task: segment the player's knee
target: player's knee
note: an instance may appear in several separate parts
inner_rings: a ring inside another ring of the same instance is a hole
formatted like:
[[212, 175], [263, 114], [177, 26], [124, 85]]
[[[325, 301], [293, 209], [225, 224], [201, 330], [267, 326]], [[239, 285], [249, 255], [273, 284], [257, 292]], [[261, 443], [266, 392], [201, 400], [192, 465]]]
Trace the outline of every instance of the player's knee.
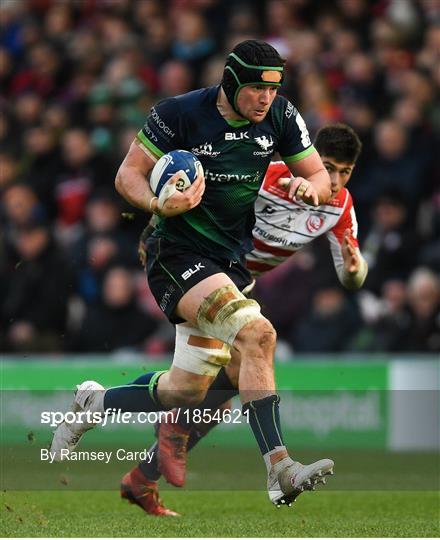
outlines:
[[170, 409], [174, 407], [190, 407], [199, 404], [204, 398], [211, 383], [213, 378], [190, 373], [174, 367], [169, 371], [159, 378], [158, 389], [158, 396], [161, 402], [166, 408]]
[[225, 342], [230, 344], [234, 343], [237, 335], [245, 326], [262, 318], [259, 304], [254, 300], [248, 299], [239, 291], [235, 285], [229, 284], [214, 291], [207, 297], [203, 301], [199, 308], [197, 316], [197, 323], [199, 328], [205, 332]]
[[264, 357], [272, 358], [276, 343], [276, 332], [270, 321], [269, 321], [263, 317], [261, 317], [243, 327], [238, 334], [234, 343], [238, 350], [244, 353], [251, 351], [255, 353], [262, 353]]
[[191, 387], [187, 388], [177, 388], [173, 389], [172, 394], [172, 400], [176, 407], [195, 407], [201, 403], [204, 399], [207, 392], [207, 388], [195, 387]]

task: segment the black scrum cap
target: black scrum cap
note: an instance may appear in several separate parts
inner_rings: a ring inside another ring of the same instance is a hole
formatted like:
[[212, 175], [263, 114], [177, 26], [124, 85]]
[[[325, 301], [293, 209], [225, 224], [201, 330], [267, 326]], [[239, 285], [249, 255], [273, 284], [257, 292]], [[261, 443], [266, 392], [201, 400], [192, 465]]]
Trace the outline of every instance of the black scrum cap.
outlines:
[[257, 84], [260, 85], [281, 86], [283, 79], [283, 72], [285, 60], [281, 58], [276, 49], [266, 42], [258, 40], [247, 40], [238, 44], [228, 56], [223, 74], [222, 85], [224, 91], [230, 104], [237, 113], [241, 114], [237, 107], [237, 97], [239, 92], [244, 86]]

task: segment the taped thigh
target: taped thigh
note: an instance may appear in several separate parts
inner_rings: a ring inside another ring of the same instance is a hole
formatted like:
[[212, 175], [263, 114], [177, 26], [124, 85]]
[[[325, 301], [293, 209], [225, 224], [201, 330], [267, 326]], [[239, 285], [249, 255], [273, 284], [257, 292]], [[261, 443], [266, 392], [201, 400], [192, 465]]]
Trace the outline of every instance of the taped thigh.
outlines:
[[199, 328], [214, 337], [232, 345], [238, 332], [247, 324], [257, 319], [264, 318], [261, 314], [259, 304], [254, 300], [246, 298], [238, 289], [235, 285], [231, 284], [213, 291], [208, 297], [206, 297], [200, 306], [197, 315], [197, 323]]
[[231, 358], [229, 345], [218, 339], [213, 338], [201, 330], [179, 324], [176, 327], [176, 338], [173, 365], [189, 372], [204, 375], [216, 376], [221, 367], [227, 365]]

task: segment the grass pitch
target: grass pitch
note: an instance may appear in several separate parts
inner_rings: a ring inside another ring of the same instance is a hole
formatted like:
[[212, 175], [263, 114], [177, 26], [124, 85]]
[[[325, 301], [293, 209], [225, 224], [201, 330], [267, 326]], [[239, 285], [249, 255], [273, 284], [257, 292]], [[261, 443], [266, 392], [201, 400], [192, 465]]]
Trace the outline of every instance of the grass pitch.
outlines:
[[51, 537], [55, 536], [72, 537], [292, 537], [438, 537], [440, 532], [439, 523], [439, 498], [436, 492], [351, 492], [326, 491], [303, 494], [292, 508], [277, 509], [268, 503], [265, 492], [188, 492], [166, 491], [164, 497], [167, 505], [184, 515], [180, 518], [159, 518], [145, 515], [139, 508], [120, 500], [117, 492], [47, 492], [12, 492], [2, 493], [2, 505], [1, 534], [7, 537]]
[[335, 460], [335, 476], [329, 478], [326, 486], [319, 486], [317, 491], [302, 494], [291, 508], [276, 508], [270, 504], [264, 490], [265, 474], [257, 449], [238, 450], [223, 448], [212, 448], [207, 445], [190, 453], [185, 491], [173, 488], [160, 481], [161, 496], [168, 507], [182, 514], [181, 518], [159, 518], [146, 515], [140, 508], [120, 499], [118, 489], [120, 479], [134, 464], [112, 462], [100, 467], [92, 463], [49, 466], [31, 458], [38, 449], [9, 448], [4, 455], [14, 455], [16, 460], [8, 459], [2, 468], [2, 479], [0, 533], [6, 537], [304, 537], [440, 537], [439, 457], [434, 453], [399, 454], [376, 451], [308, 451], [296, 456], [304, 462], [310, 462], [328, 454]]

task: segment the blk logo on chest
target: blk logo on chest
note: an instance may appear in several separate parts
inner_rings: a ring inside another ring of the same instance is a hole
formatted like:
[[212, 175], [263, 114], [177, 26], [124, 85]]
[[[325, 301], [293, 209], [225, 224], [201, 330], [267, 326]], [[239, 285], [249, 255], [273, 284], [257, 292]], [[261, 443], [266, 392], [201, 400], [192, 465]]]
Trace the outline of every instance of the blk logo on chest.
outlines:
[[185, 280], [189, 279], [192, 275], [196, 273], [205, 267], [202, 263], [198, 263], [193, 266], [195, 267], [190, 268], [184, 272], [181, 276], [184, 280]]
[[249, 139], [249, 136], [247, 131], [244, 132], [236, 133], [233, 132], [225, 133], [225, 140], [229, 140], [229, 141], [233, 140], [237, 141], [238, 140]]

